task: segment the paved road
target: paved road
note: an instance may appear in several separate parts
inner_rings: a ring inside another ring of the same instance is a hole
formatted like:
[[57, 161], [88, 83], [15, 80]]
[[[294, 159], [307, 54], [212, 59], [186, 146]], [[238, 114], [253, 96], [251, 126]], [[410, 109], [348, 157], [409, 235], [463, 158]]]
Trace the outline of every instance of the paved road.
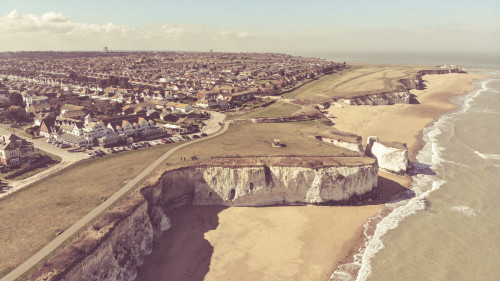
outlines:
[[218, 112], [212, 111], [207, 111], [211, 114], [211, 118], [207, 120], [206, 125], [205, 129], [204, 127], [203, 133], [205, 133], [209, 135], [213, 134], [220, 130], [220, 124], [225, 121], [224, 120], [226, 116], [227, 115]]
[[[56, 147], [53, 145], [46, 142], [46, 138], [30, 139], [19, 134], [20, 130], [15, 130], [18, 136], [34, 143], [35, 147], [52, 154], [61, 157], [61, 162], [35, 175], [22, 180], [4, 180], [8, 187], [3, 187], [2, 193], [0, 194], [0, 198], [7, 196], [14, 192], [51, 175], [77, 162], [78, 161], [86, 158], [85, 154], [80, 152], [71, 152], [68, 150]], [[0, 124], [0, 135], [7, 135], [13, 133], [12, 129], [3, 124]]]
[[[33, 139], [27, 138], [20, 134], [21, 130], [16, 130], [16, 134], [20, 137], [34, 143], [35, 147], [50, 153], [58, 156], [62, 158], [62, 160], [70, 161], [75, 162], [80, 160], [86, 158], [83, 153], [79, 153], [71, 152], [67, 149], [58, 148], [51, 144], [46, 142], [47, 138], [41, 138]], [[4, 124], [0, 124], [0, 135], [7, 135], [12, 133], [12, 128], [10, 128]]]
[[206, 139], [213, 138], [226, 132], [229, 126], [229, 122], [226, 122], [218, 132], [212, 135], [199, 139], [184, 143], [168, 151], [149, 166], [137, 176], [116, 192], [100, 205], [94, 209], [74, 224], [53, 240], [38, 252], [18, 267], [4, 277], [0, 281], [13, 281], [18, 278], [27, 271], [33, 267], [58, 248], [58, 247], [84, 227], [123, 196], [129, 192], [138, 183], [147, 176], [157, 167], [161, 164], [169, 157], [179, 149]]

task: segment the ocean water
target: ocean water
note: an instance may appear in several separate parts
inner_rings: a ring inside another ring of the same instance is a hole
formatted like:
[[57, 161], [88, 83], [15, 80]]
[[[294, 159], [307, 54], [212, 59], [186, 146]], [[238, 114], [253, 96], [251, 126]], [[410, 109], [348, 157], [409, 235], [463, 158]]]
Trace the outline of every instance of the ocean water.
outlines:
[[[489, 78], [475, 82], [476, 90], [452, 100], [459, 108], [442, 116], [424, 130], [423, 137], [426, 144], [417, 156], [418, 163], [414, 163], [414, 181], [412, 185], [412, 193], [404, 194], [405, 200], [387, 204], [385, 209], [376, 217], [372, 218], [365, 226], [366, 243], [352, 263], [341, 266], [332, 276], [332, 280], [500, 280], [500, 100], [500, 65], [481, 61], [472, 65], [468, 59], [464, 63], [456, 62], [447, 62], [436, 60], [432, 65], [451, 63], [463, 66], [470, 72], [489, 76]], [[411, 56], [402, 64], [416, 64]], [[386, 63], [400, 63], [400, 61], [386, 61]]]

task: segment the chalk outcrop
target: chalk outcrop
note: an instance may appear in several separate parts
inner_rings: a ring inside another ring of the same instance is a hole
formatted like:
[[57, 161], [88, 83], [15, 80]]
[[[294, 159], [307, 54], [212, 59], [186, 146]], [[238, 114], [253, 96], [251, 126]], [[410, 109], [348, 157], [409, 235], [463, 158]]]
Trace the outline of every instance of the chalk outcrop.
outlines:
[[344, 103], [351, 105], [382, 105], [405, 104], [409, 104], [411, 96], [409, 92], [405, 91], [398, 92], [389, 92], [385, 93], [373, 94], [362, 96], [356, 97], [349, 99], [344, 99]]
[[382, 169], [393, 173], [402, 174], [406, 173], [409, 165], [408, 149], [406, 144], [394, 142], [381, 142], [376, 136], [371, 136], [367, 138], [366, 155], [377, 159], [379, 167]]
[[378, 167], [376, 160], [368, 157], [322, 157], [318, 158], [306, 157], [238, 158], [214, 159], [193, 165], [168, 171], [144, 184], [142, 188], [121, 202], [111, 210], [104, 214], [81, 235], [48, 261], [32, 275], [28, 280], [134, 280], [136, 276], [136, 267], [142, 264], [142, 257], [152, 251], [154, 238], [171, 228], [169, 213], [179, 206], [191, 204], [202, 205], [255, 206], [278, 204], [354, 204], [373, 196], [377, 180]]
[[351, 133], [340, 131], [336, 129], [332, 129], [327, 131], [319, 133], [320, 134], [315, 135], [315, 138], [320, 141], [332, 144], [337, 147], [344, 148], [364, 155], [364, 150], [361, 143], [362, 139], [361, 136], [356, 135]]

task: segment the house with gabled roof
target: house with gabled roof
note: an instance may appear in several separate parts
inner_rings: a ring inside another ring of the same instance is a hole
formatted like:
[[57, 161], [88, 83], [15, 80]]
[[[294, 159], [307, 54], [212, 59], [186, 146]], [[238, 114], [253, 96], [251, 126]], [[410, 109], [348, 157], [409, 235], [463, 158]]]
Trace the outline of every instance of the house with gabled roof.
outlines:
[[21, 138], [14, 134], [9, 134], [11, 135], [0, 136], [0, 164], [7, 166], [19, 166], [25, 164], [29, 164], [33, 160], [34, 152], [34, 145], [33, 143]]

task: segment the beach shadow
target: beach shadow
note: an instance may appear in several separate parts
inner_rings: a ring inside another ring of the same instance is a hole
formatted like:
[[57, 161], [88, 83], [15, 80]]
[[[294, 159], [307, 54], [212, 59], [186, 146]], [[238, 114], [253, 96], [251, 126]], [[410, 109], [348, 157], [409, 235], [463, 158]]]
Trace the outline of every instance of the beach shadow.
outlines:
[[209, 270], [214, 247], [204, 238], [204, 234], [217, 228], [219, 224], [218, 214], [226, 208], [225, 206], [192, 206], [188, 205], [177, 208], [170, 212], [169, 216], [172, 222], [172, 227], [163, 233], [161, 237], [154, 243], [153, 252], [149, 255], [145, 257], [143, 265], [138, 268], [138, 273], [136, 281], [157, 280], [194, 281], [200, 281], [204, 279]]
[[418, 100], [416, 95], [414, 94], [410, 94], [410, 98], [409, 103], [412, 104], [420, 104], [420, 102]]
[[432, 170], [430, 165], [425, 164], [418, 162], [411, 162], [408, 171], [408, 175], [412, 176], [419, 175], [436, 175], [436, 173]]
[[366, 202], [360, 205], [376, 205], [383, 204], [391, 202], [396, 202], [409, 199], [415, 196], [414, 191], [405, 187], [397, 182], [383, 176], [379, 175], [378, 180], [378, 185], [376, 189], [378, 196], [372, 200]]

